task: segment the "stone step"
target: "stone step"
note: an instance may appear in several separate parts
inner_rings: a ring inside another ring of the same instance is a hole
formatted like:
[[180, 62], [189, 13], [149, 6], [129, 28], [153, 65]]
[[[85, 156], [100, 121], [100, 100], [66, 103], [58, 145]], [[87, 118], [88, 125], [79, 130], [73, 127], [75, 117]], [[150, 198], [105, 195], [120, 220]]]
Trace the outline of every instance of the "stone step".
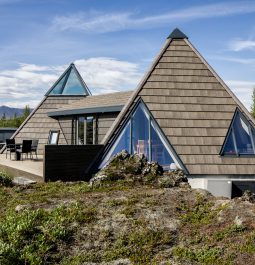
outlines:
[[21, 177], [23, 176], [19, 177], [15, 177], [13, 180], [13, 183], [16, 185], [26, 185], [35, 184], [36, 182], [36, 181], [29, 179], [25, 177]]

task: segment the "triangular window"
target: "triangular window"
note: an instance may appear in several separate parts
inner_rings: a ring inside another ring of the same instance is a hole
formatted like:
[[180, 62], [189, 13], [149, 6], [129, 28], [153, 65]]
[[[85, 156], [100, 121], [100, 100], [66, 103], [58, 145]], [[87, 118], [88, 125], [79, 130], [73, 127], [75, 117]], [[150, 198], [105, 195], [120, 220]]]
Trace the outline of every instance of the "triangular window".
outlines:
[[178, 168], [182, 168], [180, 165], [179, 161], [172, 148], [161, 131], [146, 107], [141, 101], [131, 114], [125, 126], [120, 131], [116, 139], [108, 150], [101, 163], [100, 168], [104, 166], [109, 160], [112, 157], [119, 152], [126, 149], [129, 153], [134, 154], [136, 153], [140, 155], [144, 154], [149, 161], [157, 161], [165, 170], [169, 170], [171, 163], [175, 163]]
[[254, 136], [255, 136], [253, 127], [241, 112], [237, 109], [234, 115], [231, 125], [221, 152], [221, 155], [236, 155], [240, 156], [245, 155], [255, 155]]
[[53, 86], [46, 95], [89, 95], [90, 93], [86, 85], [79, 74], [77, 70], [73, 64], [72, 63], [69, 67], [60, 78]]

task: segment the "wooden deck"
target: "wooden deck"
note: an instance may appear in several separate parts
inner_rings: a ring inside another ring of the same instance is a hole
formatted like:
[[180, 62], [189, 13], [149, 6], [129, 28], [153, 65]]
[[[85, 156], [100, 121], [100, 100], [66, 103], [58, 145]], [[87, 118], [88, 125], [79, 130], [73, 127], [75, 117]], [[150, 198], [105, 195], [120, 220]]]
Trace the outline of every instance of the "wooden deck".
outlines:
[[18, 161], [14, 160], [16, 155], [12, 154], [12, 159], [11, 161], [8, 155], [6, 159], [6, 154], [0, 154], [0, 170], [5, 170], [6, 172], [14, 177], [24, 177], [38, 182], [42, 182], [44, 181], [43, 174], [43, 156], [38, 155], [38, 159], [36, 160], [25, 159], [21, 161]]

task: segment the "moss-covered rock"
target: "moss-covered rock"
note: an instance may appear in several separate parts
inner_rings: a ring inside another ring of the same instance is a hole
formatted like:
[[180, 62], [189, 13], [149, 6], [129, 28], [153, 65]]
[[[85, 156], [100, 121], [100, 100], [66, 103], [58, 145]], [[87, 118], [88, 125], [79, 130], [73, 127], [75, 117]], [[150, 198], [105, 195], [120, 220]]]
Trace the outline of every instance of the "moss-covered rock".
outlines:
[[145, 156], [136, 154], [130, 155], [127, 151], [123, 150], [123, 151], [114, 156], [110, 162], [93, 177], [90, 181], [90, 186], [97, 186], [108, 185], [113, 184], [121, 180], [128, 183], [133, 183], [150, 184], [156, 186], [163, 187], [167, 188], [180, 186], [188, 181], [183, 172], [179, 169], [174, 171], [164, 172], [162, 166], [155, 162], [148, 162]]

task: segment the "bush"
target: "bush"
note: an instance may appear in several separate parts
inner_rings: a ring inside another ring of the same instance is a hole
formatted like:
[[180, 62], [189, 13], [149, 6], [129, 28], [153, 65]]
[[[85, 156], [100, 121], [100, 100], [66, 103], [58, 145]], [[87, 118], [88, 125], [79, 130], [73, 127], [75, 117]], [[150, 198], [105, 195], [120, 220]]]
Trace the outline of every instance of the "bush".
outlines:
[[13, 186], [12, 181], [12, 177], [11, 177], [4, 171], [0, 171], [0, 186], [10, 187]]

